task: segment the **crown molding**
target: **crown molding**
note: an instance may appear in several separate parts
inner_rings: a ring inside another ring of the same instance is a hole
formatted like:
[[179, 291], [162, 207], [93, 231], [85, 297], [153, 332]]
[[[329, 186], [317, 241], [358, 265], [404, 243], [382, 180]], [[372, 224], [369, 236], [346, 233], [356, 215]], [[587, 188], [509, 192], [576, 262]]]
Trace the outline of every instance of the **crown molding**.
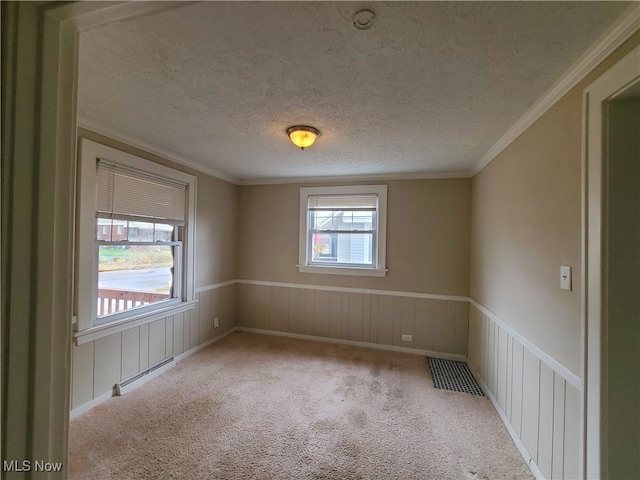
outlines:
[[241, 180], [237, 183], [242, 186], [257, 185], [299, 184], [314, 183], [358, 182], [365, 181], [380, 181], [403, 180], [438, 179], [470, 178], [474, 175], [467, 171], [460, 172], [427, 172], [388, 174], [358, 175], [336, 176], [302, 177], [274, 178], [262, 179], [253, 179]]
[[582, 56], [578, 58], [560, 78], [508, 131], [483, 155], [471, 171], [471, 176], [475, 176], [512, 143], [518, 137], [590, 72], [596, 67], [635, 33], [640, 29], [640, 3], [634, 2], [592, 45]]
[[195, 161], [189, 159], [164, 148], [159, 147], [137, 137], [122, 132], [95, 121], [80, 117], [78, 120], [78, 127], [91, 131], [97, 134], [105, 136], [133, 147], [161, 157], [176, 163], [190, 168], [197, 171], [220, 179], [236, 185], [240, 184], [238, 179]]

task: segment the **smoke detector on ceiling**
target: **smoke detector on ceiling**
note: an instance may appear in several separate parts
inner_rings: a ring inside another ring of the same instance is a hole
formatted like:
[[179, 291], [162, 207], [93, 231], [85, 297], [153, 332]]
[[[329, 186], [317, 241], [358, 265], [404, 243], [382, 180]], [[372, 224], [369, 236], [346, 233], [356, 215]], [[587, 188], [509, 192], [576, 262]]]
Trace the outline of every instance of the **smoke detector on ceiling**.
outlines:
[[372, 27], [375, 22], [375, 14], [370, 10], [366, 9], [362, 9], [354, 14], [352, 18], [353, 24], [356, 29], [361, 30], [366, 30]]

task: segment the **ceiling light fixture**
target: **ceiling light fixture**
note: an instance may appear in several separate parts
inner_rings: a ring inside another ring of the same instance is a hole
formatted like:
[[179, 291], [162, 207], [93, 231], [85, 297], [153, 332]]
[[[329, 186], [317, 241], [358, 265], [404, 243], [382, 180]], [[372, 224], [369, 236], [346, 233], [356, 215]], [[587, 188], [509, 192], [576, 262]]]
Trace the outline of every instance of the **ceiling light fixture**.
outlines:
[[320, 134], [319, 130], [313, 127], [299, 125], [290, 127], [286, 131], [292, 143], [303, 150], [308, 147], [314, 144], [315, 140]]

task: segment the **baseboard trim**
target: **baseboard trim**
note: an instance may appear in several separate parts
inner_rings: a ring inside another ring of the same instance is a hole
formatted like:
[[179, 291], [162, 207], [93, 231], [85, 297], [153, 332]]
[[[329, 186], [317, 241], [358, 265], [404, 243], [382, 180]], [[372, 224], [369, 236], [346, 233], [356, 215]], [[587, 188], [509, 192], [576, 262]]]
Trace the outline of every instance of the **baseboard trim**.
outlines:
[[490, 400], [493, 406], [510, 435], [514, 443], [533, 474], [539, 480], [544, 480], [545, 477], [529, 453], [510, 423], [508, 419], [490, 390], [484, 382], [474, 365], [470, 361], [466, 361], [472, 373], [485, 394]]
[[312, 335], [298, 334], [269, 330], [252, 328], [248, 327], [236, 326], [234, 330], [245, 332], [284, 337], [322, 342], [352, 346], [381, 350], [421, 355], [449, 360], [460, 361], [467, 361], [467, 357], [463, 355], [435, 352], [427, 350], [387, 345], [377, 344], [366, 342], [355, 341], [316, 336]]
[[199, 351], [222, 339], [227, 336], [236, 331], [237, 327], [232, 327], [232, 328], [219, 335], [218, 335], [187, 351], [179, 355], [175, 356], [175, 361], [177, 362], [181, 361]]
[[[212, 338], [201, 344], [181, 354], [174, 357], [173, 361], [156, 370], [152, 371], [135, 381], [127, 385], [122, 393], [128, 393], [160, 375], [176, 365], [181, 361], [236, 331], [238, 327], [234, 327], [217, 336]], [[95, 407], [105, 402], [114, 396], [113, 390], [104, 393], [93, 399], [71, 410], [70, 415], [70, 419], [74, 419]]]

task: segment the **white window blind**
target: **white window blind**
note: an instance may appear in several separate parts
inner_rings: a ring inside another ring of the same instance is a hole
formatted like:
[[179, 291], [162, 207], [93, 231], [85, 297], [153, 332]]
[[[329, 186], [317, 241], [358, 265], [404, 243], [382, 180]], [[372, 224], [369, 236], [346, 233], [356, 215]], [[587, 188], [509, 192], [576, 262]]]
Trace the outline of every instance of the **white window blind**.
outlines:
[[331, 210], [336, 211], [347, 210], [349, 211], [356, 210], [375, 211], [377, 206], [377, 196], [373, 195], [367, 196], [359, 196], [354, 195], [350, 196], [309, 196], [309, 210]]
[[103, 159], [98, 159], [97, 166], [97, 217], [120, 220], [131, 220], [180, 225], [185, 225], [185, 213], [186, 185], [174, 181], [109, 162]]

